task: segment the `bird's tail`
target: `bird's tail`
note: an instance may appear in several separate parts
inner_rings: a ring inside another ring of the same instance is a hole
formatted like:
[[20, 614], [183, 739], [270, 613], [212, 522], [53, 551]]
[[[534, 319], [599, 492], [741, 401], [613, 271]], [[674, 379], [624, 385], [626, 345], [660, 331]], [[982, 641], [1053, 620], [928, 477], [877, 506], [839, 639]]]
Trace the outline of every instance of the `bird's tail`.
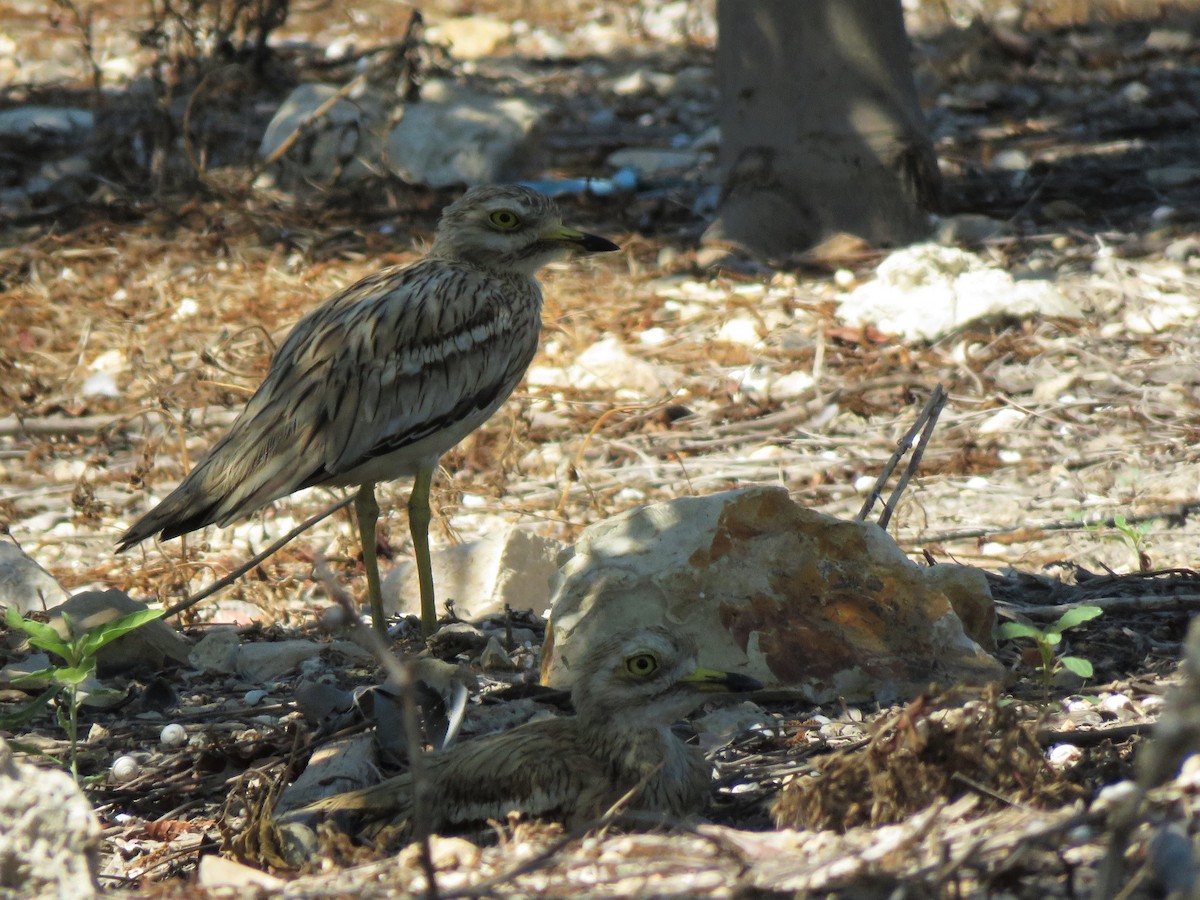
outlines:
[[409, 774], [405, 773], [388, 779], [368, 788], [337, 794], [312, 803], [298, 809], [296, 813], [322, 812], [326, 813], [347, 812], [358, 812], [367, 814], [372, 818], [392, 817], [398, 819], [405, 819], [410, 815], [412, 798], [412, 782]]
[[226, 498], [221, 494], [206, 490], [205, 485], [208, 466], [201, 462], [168, 496], [131, 526], [117, 541], [117, 551], [121, 552], [157, 534], [167, 539], [191, 532], [214, 522], [220, 517], [220, 505]]

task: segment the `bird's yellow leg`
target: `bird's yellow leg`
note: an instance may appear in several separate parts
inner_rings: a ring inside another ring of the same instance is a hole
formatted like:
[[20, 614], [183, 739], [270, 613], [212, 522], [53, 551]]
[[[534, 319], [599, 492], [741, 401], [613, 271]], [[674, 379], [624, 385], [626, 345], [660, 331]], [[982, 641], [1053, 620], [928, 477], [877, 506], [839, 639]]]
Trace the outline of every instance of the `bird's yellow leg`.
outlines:
[[377, 554], [376, 528], [380, 510], [375, 496], [374, 483], [365, 483], [360, 488], [355, 499], [355, 508], [359, 529], [367, 580], [368, 594], [373, 628], [386, 638], [386, 623], [384, 614]]
[[422, 632], [428, 637], [436, 629], [437, 615], [429, 543], [429, 526], [431, 521], [430, 494], [433, 475], [437, 462], [423, 466], [415, 474], [408, 504], [410, 530], [413, 542], [420, 588]]

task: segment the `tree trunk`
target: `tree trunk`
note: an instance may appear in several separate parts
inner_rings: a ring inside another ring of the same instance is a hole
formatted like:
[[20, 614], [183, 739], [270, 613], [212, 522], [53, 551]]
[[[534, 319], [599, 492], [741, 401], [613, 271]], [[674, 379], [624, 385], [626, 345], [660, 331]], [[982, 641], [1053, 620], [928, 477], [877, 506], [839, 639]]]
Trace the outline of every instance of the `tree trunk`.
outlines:
[[758, 256], [782, 261], [841, 231], [853, 234], [876, 246], [909, 243], [929, 232], [927, 210], [936, 208], [940, 185], [937, 166], [915, 90], [900, 0], [718, 0], [718, 43], [716, 65], [720, 97], [722, 196], [716, 219], [705, 234], [705, 243], [731, 244]]

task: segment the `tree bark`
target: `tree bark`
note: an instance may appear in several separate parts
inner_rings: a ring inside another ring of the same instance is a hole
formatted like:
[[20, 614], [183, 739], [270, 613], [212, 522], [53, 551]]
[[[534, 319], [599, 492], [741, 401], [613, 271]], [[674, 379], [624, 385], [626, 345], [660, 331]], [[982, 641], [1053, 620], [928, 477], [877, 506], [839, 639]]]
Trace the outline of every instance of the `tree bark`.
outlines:
[[705, 234], [705, 243], [729, 244], [761, 257], [782, 261], [840, 232], [853, 234], [876, 246], [899, 245], [918, 239], [929, 231], [927, 211], [936, 207], [941, 185], [936, 162], [915, 90], [900, 0], [718, 0], [718, 43], [716, 66], [720, 97], [722, 196], [716, 219]]

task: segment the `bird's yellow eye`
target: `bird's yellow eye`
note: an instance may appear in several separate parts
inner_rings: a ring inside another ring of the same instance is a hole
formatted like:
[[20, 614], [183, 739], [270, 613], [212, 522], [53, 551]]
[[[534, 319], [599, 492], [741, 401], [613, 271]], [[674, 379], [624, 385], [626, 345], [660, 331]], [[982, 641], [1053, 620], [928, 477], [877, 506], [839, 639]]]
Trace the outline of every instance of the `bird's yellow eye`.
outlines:
[[512, 211], [505, 209], [501, 209], [492, 212], [489, 217], [490, 222], [498, 228], [505, 230], [511, 230], [517, 228], [520, 223], [519, 217]]
[[625, 667], [630, 674], [641, 677], [645, 677], [651, 675], [658, 669], [659, 665], [655, 655], [648, 653], [643, 653], [629, 657], [625, 663]]

